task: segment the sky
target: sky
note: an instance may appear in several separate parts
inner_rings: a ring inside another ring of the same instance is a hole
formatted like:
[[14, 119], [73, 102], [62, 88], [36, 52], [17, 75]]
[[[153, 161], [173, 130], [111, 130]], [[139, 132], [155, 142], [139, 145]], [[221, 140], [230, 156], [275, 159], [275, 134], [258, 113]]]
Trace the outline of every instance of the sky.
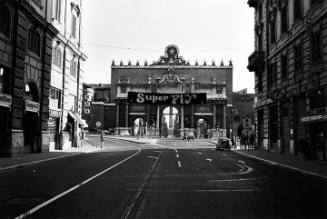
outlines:
[[111, 83], [111, 63], [113, 59], [118, 64], [122, 59], [126, 65], [130, 59], [134, 65], [138, 59], [142, 65], [145, 59], [150, 63], [162, 56], [167, 45], [174, 44], [179, 48], [179, 55], [193, 64], [197, 59], [200, 64], [205, 60], [209, 63], [214, 59], [218, 64], [222, 59], [226, 65], [229, 60], [233, 60], [233, 90], [236, 91], [247, 88], [250, 93], [254, 93], [254, 72], [249, 72], [246, 67], [248, 63], [248, 57], [254, 50], [254, 10], [247, 5], [247, 0], [84, 0], [82, 31], [82, 43], [84, 51], [88, 58], [84, 65], [85, 76], [84, 77], [85, 83]]

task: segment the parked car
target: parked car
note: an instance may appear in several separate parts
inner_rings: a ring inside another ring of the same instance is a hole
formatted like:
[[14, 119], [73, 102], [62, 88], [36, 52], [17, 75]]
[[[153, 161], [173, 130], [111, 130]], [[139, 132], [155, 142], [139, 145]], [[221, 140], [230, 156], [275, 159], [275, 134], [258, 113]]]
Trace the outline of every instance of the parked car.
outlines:
[[219, 138], [217, 141], [216, 146], [216, 150], [230, 150], [231, 148], [231, 144], [230, 139], [223, 137], [224, 138]]

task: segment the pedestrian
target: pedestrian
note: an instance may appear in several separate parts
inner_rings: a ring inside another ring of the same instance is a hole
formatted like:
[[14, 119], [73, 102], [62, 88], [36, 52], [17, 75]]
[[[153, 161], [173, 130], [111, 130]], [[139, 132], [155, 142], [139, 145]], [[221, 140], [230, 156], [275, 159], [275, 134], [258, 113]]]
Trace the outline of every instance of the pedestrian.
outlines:
[[103, 148], [104, 138], [104, 132], [102, 131], [101, 130], [100, 137], [101, 148]]

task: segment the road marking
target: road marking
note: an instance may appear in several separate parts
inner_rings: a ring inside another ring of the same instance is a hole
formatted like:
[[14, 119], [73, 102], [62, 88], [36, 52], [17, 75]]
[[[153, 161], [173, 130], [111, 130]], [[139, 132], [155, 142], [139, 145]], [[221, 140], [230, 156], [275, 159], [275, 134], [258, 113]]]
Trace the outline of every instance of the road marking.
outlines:
[[130, 159], [139, 154], [142, 149], [138, 148], [137, 147], [137, 152], [128, 157], [121, 161], [115, 164], [104, 170], [82, 182], [63, 192], [41, 204], [16, 217], [15, 218], [15, 219], [19, 219], [24, 218], [32, 214], [37, 211], [53, 202], [62, 197], [75, 190], [91, 181], [96, 178], [102, 175], [112, 169], [120, 165]]
[[234, 179], [230, 179], [214, 180], [210, 180], [210, 182], [226, 182], [241, 181], [248, 181], [262, 179], [267, 177], [257, 177], [255, 178], [244, 178]]
[[246, 164], [244, 161], [240, 160], [237, 162], [244, 164]]
[[293, 170], [294, 170], [301, 173], [318, 177], [322, 178], [326, 180], [327, 178], [327, 176], [317, 173], [305, 170], [284, 164], [275, 162], [261, 158], [255, 156], [240, 152], [241, 151], [235, 151], [236, 153], [249, 157], [253, 158], [257, 160], [263, 161], [272, 165], [281, 167], [286, 168]]
[[176, 157], [179, 158], [179, 156], [180, 155], [176, 154]]
[[150, 170], [147, 174], [142, 183], [139, 187], [137, 191], [137, 192], [132, 199], [132, 203], [126, 207], [121, 217], [120, 218], [124, 219], [128, 218], [130, 213], [134, 207], [136, 202], [148, 181], [153, 172], [154, 172], [155, 168], [156, 167], [161, 155], [161, 152], [159, 156], [159, 157], [152, 165]]
[[202, 155], [202, 152], [197, 152], [197, 154]]
[[212, 162], [212, 159], [208, 158], [206, 160], [210, 162]]
[[194, 190], [197, 192], [250, 192], [261, 191], [264, 189], [238, 189], [222, 190], [218, 190], [220, 189], [214, 190], [214, 189], [212, 190]]
[[158, 157], [152, 156], [146, 156], [149, 158], [156, 159], [160, 159]]
[[181, 163], [178, 159], [178, 162], [177, 162], [180, 169], [182, 167]]

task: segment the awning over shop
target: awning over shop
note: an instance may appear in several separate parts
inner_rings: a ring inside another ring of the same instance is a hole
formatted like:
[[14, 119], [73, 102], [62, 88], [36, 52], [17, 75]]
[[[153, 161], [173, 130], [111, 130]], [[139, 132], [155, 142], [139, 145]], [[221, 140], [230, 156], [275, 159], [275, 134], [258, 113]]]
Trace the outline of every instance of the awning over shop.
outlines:
[[76, 113], [69, 111], [68, 110], [68, 114], [77, 122], [84, 128], [88, 127], [87, 123]]

